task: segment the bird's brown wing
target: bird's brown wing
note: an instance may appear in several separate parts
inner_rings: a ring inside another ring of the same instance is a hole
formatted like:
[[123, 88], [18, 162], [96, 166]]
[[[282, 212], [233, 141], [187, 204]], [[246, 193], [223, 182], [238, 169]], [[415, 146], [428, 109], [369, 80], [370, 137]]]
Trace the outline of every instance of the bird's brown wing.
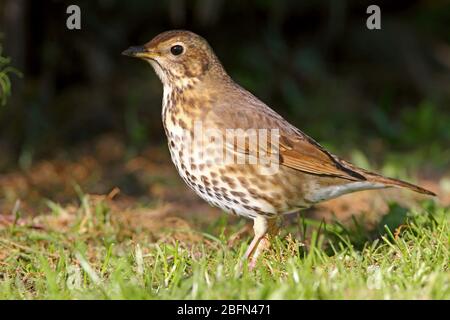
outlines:
[[280, 148], [279, 152], [280, 156], [280, 163], [285, 166], [312, 174], [319, 175], [332, 176], [350, 180], [365, 180], [365, 177], [343, 165], [337, 158], [329, 153], [316, 142], [309, 137], [302, 133], [298, 133], [294, 136], [288, 136], [280, 132]]
[[[289, 123], [278, 114], [248, 92], [241, 93], [240, 99], [227, 102], [223, 102], [214, 106], [212, 112], [215, 117], [216, 125], [221, 128], [234, 129], [238, 128], [243, 130], [254, 129], [278, 129], [278, 137], [279, 147], [272, 144], [268, 144], [266, 149], [263, 145], [258, 145], [259, 150], [263, 150], [269, 153], [273, 150], [278, 150], [279, 156], [279, 161], [281, 165], [304, 172], [316, 175], [329, 176], [358, 181], [359, 180], [367, 180], [363, 175], [348, 167], [335, 156], [326, 151], [323, 147], [298, 129]], [[228, 149], [232, 149], [236, 152], [248, 154], [251, 149], [251, 143], [247, 142], [244, 146], [227, 146]]]
[[[278, 114], [248, 92], [242, 89], [235, 91], [236, 97], [231, 101], [222, 101], [214, 106], [209, 114], [210, 114], [218, 129], [234, 129], [239, 128], [245, 131], [249, 129], [278, 129], [278, 143], [273, 143], [264, 145], [258, 144], [257, 149], [261, 150], [267, 154], [278, 154], [279, 163], [284, 166], [310, 174], [340, 178], [352, 181], [359, 181], [364, 180], [379, 185], [404, 187], [422, 194], [435, 195], [433, 192], [416, 185], [403, 181], [382, 176], [357, 167], [346, 161], [342, 160], [328, 152], [318, 143], [285, 120]], [[251, 146], [252, 138], [249, 142], [240, 147], [235, 144], [226, 146], [227, 150], [241, 154], [249, 154], [249, 150], [255, 150], [255, 146]]]

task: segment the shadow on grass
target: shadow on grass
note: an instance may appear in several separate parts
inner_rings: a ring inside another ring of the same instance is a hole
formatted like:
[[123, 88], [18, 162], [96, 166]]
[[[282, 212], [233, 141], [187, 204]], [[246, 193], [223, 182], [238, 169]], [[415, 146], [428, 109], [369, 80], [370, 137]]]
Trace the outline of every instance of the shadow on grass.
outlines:
[[363, 250], [368, 243], [372, 243], [374, 240], [379, 239], [389, 231], [395, 234], [397, 229], [406, 223], [408, 215], [409, 209], [396, 203], [390, 203], [388, 212], [381, 219], [378, 223], [368, 223], [363, 215], [357, 216], [352, 216], [351, 222], [344, 224], [337, 220], [331, 222], [319, 221], [306, 218], [302, 216], [298, 218], [299, 239], [305, 246], [299, 251], [306, 254], [310, 248], [319, 244], [326, 253], [330, 256], [335, 254], [335, 248], [351, 248], [357, 251]]

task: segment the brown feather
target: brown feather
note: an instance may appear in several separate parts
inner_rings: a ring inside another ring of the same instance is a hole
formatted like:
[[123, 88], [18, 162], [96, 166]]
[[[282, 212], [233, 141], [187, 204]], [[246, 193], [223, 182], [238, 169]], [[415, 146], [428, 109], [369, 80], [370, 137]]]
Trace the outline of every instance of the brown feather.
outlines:
[[344, 160], [339, 160], [344, 164], [349, 167], [350, 167], [354, 170], [356, 170], [366, 177], [367, 180], [376, 183], [381, 183], [387, 186], [394, 186], [406, 188], [419, 193], [433, 196], [437, 196], [434, 192], [413, 184], [397, 179], [386, 177], [355, 166], [352, 164]]
[[[226, 101], [222, 100], [214, 106], [212, 113], [207, 115], [215, 117], [214, 121], [219, 128], [239, 128], [244, 130], [251, 129], [279, 129], [279, 147], [270, 145], [267, 149], [262, 146], [257, 147], [266, 150], [279, 150], [280, 164], [297, 170], [316, 175], [328, 176], [357, 181], [360, 180], [366, 180], [364, 176], [339, 162], [338, 158], [326, 151], [323, 147], [301, 131], [289, 123], [278, 114], [248, 92], [243, 90], [237, 91], [235, 87], [228, 90], [236, 90], [237, 98], [232, 101]], [[236, 151], [248, 154], [249, 147], [247, 145], [245, 150], [236, 150], [236, 145], [233, 145]], [[230, 81], [229, 85], [234, 86], [238, 86]]]
[[[289, 123], [274, 111], [247, 91], [229, 88], [237, 93], [237, 99], [216, 104], [212, 112], [217, 117], [216, 123], [222, 128], [261, 129], [279, 129], [279, 149], [272, 146], [264, 150], [279, 150], [280, 164], [290, 168], [314, 175], [334, 177], [352, 181], [362, 181], [366, 180], [384, 184], [388, 187], [393, 186], [403, 187], [424, 194], [435, 195], [433, 192], [407, 182], [382, 176], [357, 167], [350, 163], [341, 159], [325, 150], [321, 145], [300, 130]], [[249, 145], [246, 145], [245, 150], [236, 150], [248, 154]], [[228, 81], [228, 85], [240, 88], [237, 84]]]

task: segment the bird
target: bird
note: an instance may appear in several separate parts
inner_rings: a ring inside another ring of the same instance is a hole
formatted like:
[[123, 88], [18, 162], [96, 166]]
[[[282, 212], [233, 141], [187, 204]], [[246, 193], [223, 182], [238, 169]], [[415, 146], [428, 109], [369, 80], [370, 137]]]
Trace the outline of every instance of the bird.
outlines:
[[395, 187], [406, 188], [419, 193], [434, 196], [433, 192], [407, 182], [383, 176], [356, 166], [329, 152], [312, 138], [290, 123], [266, 104], [235, 82], [227, 73], [211, 47], [203, 37], [186, 30], [172, 30], [161, 33], [143, 45], [130, 47], [121, 54], [142, 59], [151, 65], [163, 84], [162, 119], [172, 161], [182, 179], [203, 199], [226, 212], [253, 220], [254, 237], [248, 246], [242, 261], [247, 261], [250, 269], [254, 268], [260, 255], [269, 248], [271, 240], [278, 232], [278, 218], [324, 201], [357, 191]]

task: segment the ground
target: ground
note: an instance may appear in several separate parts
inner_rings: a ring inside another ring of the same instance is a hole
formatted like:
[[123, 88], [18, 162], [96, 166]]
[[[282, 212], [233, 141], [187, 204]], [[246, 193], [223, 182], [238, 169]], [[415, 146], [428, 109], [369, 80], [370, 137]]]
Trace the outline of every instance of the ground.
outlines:
[[449, 239], [450, 196], [448, 179], [420, 180], [420, 184], [439, 193], [439, 197], [432, 199], [397, 189], [357, 193], [334, 200], [301, 213], [285, 217], [280, 235], [274, 239], [272, 248], [252, 271], [239, 268], [241, 258], [251, 238], [251, 232], [240, 232], [250, 221], [229, 216], [204, 203], [185, 187], [168, 160], [164, 146], [152, 148], [138, 154], [127, 154], [120, 140], [107, 136], [96, 141], [94, 150], [77, 149], [77, 155], [61, 153], [47, 160], [36, 161], [29, 169], [10, 170], [0, 176], [0, 299], [306, 299], [450, 299]]

